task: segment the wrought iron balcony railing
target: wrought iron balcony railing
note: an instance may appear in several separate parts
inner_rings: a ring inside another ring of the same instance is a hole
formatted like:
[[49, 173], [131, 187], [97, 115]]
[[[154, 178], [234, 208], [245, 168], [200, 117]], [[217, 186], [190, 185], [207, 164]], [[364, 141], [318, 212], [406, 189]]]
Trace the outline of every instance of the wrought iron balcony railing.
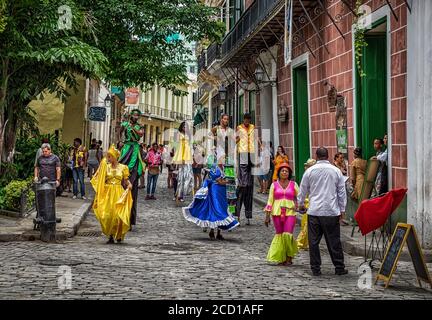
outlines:
[[245, 11], [231, 31], [226, 35], [222, 44], [222, 54], [223, 56], [229, 53], [236, 48], [246, 39], [249, 34], [253, 32], [272, 11], [281, 0], [261, 0], [257, 1], [254, 1], [250, 7]]
[[206, 66], [208, 66], [212, 65], [212, 63], [221, 58], [221, 45], [217, 43], [212, 43], [207, 49], [207, 61]]
[[207, 55], [206, 50], [203, 50], [198, 58], [198, 74], [207, 67]]

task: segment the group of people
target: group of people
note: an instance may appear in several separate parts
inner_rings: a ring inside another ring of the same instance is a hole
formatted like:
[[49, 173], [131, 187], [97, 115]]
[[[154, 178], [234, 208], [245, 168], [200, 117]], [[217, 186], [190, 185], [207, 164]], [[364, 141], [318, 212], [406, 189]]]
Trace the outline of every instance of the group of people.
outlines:
[[[88, 152], [79, 138], [75, 139], [71, 160], [72, 173], [74, 180], [74, 197], [78, 196], [78, 180], [81, 187], [81, 194], [84, 199], [84, 168], [88, 167], [91, 184], [96, 192], [93, 208], [103, 232], [108, 238], [108, 243], [122, 242], [126, 234], [136, 224], [138, 188], [144, 185], [142, 178], [147, 170], [147, 189], [146, 200], [155, 199], [156, 184], [164, 163], [168, 166], [168, 188], [174, 188], [174, 199], [181, 203], [186, 195], [194, 194], [192, 202], [181, 209], [185, 218], [200, 227], [210, 229], [209, 235], [210, 239], [224, 240], [221, 231], [232, 230], [240, 225], [240, 213], [244, 205], [248, 225], [252, 216], [253, 190], [253, 178], [252, 169], [258, 164], [261, 170], [258, 176], [260, 183], [259, 193], [268, 194], [268, 201], [264, 209], [266, 226], [273, 222], [275, 233], [267, 255], [267, 261], [285, 266], [291, 265], [299, 249], [309, 249], [310, 264], [313, 275], [321, 275], [321, 259], [319, 245], [323, 234], [337, 275], [346, 274], [340, 235], [340, 222], [344, 216], [347, 199], [346, 177], [349, 171], [353, 188], [351, 197], [359, 199], [368, 161], [362, 159], [362, 151], [359, 147], [354, 150], [354, 159], [348, 172], [342, 153], [335, 154], [333, 165], [329, 160], [328, 149], [321, 147], [316, 150], [316, 159], [310, 159], [304, 164], [305, 172], [299, 186], [294, 180], [288, 157], [283, 147], [279, 146], [274, 156], [271, 144], [262, 143], [257, 137], [249, 114], [244, 115], [243, 123], [234, 130], [229, 127], [229, 115], [223, 114], [218, 125], [210, 130], [209, 136], [214, 142], [212, 161], [207, 161], [206, 169], [204, 163], [205, 153], [203, 148], [192, 142], [190, 130], [185, 121], [179, 126], [176, 146], [169, 151], [162, 145], [153, 142], [151, 147], [139, 144], [144, 132], [138, 121], [141, 114], [139, 110], [133, 110], [128, 121], [122, 123], [123, 141], [107, 150], [104, 158], [99, 143], [93, 144]], [[41, 148], [42, 154], [35, 161], [35, 179], [45, 176], [60, 183], [60, 159], [52, 154], [49, 144], [44, 143]], [[382, 193], [387, 186], [383, 180], [386, 176], [387, 152], [383, 147], [387, 142], [376, 138], [374, 145], [377, 152], [375, 158], [381, 163], [377, 178], [377, 192]], [[300, 232], [296, 240], [294, 235], [297, 213], [303, 214]], [[261, 150], [258, 163], [255, 158], [257, 153], [255, 143]], [[207, 176], [203, 182], [202, 175], [204, 170]], [[235, 202], [232, 206], [233, 185]], [[56, 169], [49, 172], [48, 167]]]

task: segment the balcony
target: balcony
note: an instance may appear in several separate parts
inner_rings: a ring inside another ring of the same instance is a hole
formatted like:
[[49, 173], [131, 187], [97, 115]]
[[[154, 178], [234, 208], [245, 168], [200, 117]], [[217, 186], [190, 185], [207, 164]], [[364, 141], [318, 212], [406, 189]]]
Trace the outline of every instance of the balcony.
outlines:
[[210, 68], [216, 61], [221, 59], [221, 45], [217, 43], [212, 43], [207, 49], [207, 59], [206, 64], [207, 68]]
[[207, 65], [207, 55], [206, 50], [203, 50], [199, 56], [198, 59], [198, 73], [199, 75], [202, 70], [206, 69]]

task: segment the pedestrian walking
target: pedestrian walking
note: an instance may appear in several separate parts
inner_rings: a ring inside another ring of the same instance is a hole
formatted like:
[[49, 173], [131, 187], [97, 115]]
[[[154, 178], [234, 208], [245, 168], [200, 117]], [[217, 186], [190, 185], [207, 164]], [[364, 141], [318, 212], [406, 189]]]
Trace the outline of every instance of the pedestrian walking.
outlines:
[[260, 190], [256, 193], [261, 194], [267, 194], [269, 189], [268, 187], [270, 168], [271, 157], [270, 152], [267, 146], [263, 143], [261, 146], [260, 161], [260, 174], [258, 178], [260, 185]]
[[[298, 248], [300, 249], [307, 250], [308, 248], [308, 235], [307, 231], [308, 227], [307, 220], [307, 216], [308, 218], [307, 211], [303, 213], [301, 221], [301, 230], [296, 240]], [[305, 171], [312, 166], [316, 164], [316, 160], [314, 159], [308, 159], [306, 163], [304, 165], [304, 169]], [[307, 210], [309, 206], [309, 200], [308, 196], [306, 196], [304, 204], [305, 210]]]
[[297, 244], [293, 235], [296, 222], [296, 205], [299, 188], [295, 181], [291, 181], [292, 177], [292, 170], [288, 164], [281, 164], [278, 169], [278, 180], [274, 182], [270, 188], [267, 204], [264, 210], [266, 213], [265, 224], [268, 228], [270, 221], [270, 216], [272, 217], [274, 226], [276, 232], [267, 255], [267, 260], [272, 263], [276, 263], [287, 266], [292, 264], [292, 260], [298, 251]]
[[305, 211], [305, 199], [309, 194], [308, 222], [308, 236], [310, 260], [310, 264], [313, 275], [317, 276], [321, 275], [321, 258], [319, 245], [323, 235], [324, 235], [329, 253], [334, 266], [336, 275], [343, 275], [349, 273], [345, 268], [343, 252], [340, 237], [340, 222], [345, 212], [347, 198], [345, 184], [345, 180], [340, 170], [333, 165], [328, 160], [328, 150], [323, 147], [319, 147], [316, 151], [317, 163], [306, 171], [303, 176], [300, 186], [300, 192], [298, 196], [299, 211]]
[[64, 159], [65, 175], [65, 179], [64, 183], [65, 187], [65, 190], [70, 193], [72, 192], [73, 178], [73, 148], [72, 146], [68, 148], [67, 153]]
[[193, 162], [192, 166], [194, 178], [194, 192], [195, 192], [201, 187], [202, 183], [202, 174], [203, 166], [205, 155], [203, 148], [202, 149], [200, 145], [194, 144], [193, 148], [194, 152], [193, 157]]
[[277, 181], [278, 177], [277, 175], [279, 168], [282, 164], [289, 164], [289, 159], [287, 154], [286, 156], [285, 150], [282, 146], [278, 146], [277, 153], [274, 160], [274, 169], [272, 179], [273, 181]]
[[73, 199], [77, 199], [78, 195], [78, 182], [80, 186], [81, 199], [86, 200], [85, 193], [84, 175], [84, 171], [87, 166], [88, 153], [86, 148], [82, 144], [82, 140], [79, 138], [75, 138], [73, 143], [74, 147], [73, 152]]
[[152, 147], [147, 153], [146, 162], [148, 166], [147, 185], [147, 194], [145, 200], [156, 200], [155, 194], [157, 182], [160, 171], [161, 155], [158, 148], [158, 144], [155, 142]]
[[99, 160], [98, 149], [97, 144], [92, 144], [88, 152], [88, 158], [87, 162], [88, 166], [88, 175], [90, 179], [92, 178], [94, 174], [97, 170], [100, 162]]
[[[129, 179], [129, 170], [127, 165], [119, 164], [118, 159], [121, 153], [112, 145], [108, 151], [106, 157], [102, 161], [98, 170], [91, 180], [91, 184], [95, 191], [95, 197], [93, 205], [93, 209], [96, 217], [100, 223], [102, 231], [109, 239], [107, 243], [112, 244], [116, 240], [118, 244], [123, 241], [127, 232], [130, 230], [130, 213], [132, 205], [132, 185]], [[127, 186], [126, 191], [123, 187], [123, 185]]]

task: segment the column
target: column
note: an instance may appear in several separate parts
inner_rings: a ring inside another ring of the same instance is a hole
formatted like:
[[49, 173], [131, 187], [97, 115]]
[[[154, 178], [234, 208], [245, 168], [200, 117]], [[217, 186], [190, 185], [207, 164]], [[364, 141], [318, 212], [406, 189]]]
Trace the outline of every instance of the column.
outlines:
[[430, 35], [432, 28], [432, 1], [424, 1], [418, 0], [412, 2], [412, 14], [408, 13], [408, 23], [407, 82], [407, 133], [408, 175], [408, 208], [407, 219], [409, 223], [414, 225], [422, 247], [426, 249], [432, 249], [432, 169], [430, 165], [430, 161], [432, 154], [432, 130], [432, 113], [430, 109], [432, 105], [432, 41]]

